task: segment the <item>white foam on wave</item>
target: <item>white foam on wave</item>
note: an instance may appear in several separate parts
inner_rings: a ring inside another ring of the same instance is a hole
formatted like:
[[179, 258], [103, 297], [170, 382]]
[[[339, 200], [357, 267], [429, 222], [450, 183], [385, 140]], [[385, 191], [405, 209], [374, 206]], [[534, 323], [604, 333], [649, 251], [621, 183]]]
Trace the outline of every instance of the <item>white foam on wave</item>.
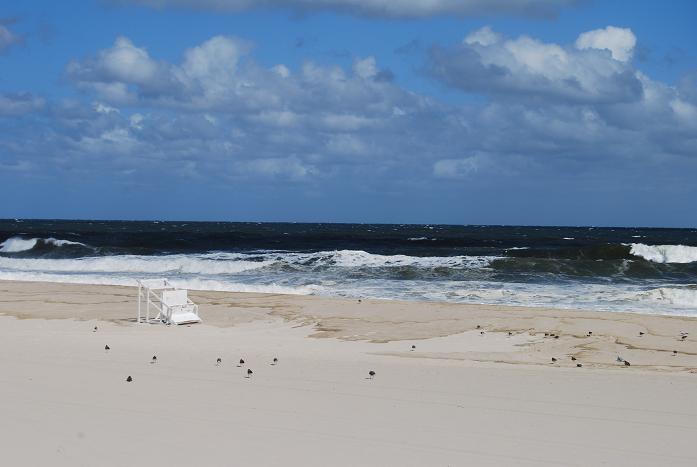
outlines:
[[660, 263], [689, 263], [697, 261], [697, 247], [681, 245], [648, 245], [640, 243], [631, 244], [630, 254], [641, 257], [649, 261]]
[[420, 257], [401, 255], [385, 255], [373, 254], [360, 250], [341, 250], [331, 253], [331, 258], [335, 265], [343, 267], [397, 267], [412, 266], [430, 268], [440, 267], [457, 268], [486, 267], [496, 257], [484, 256], [458, 256]]
[[681, 308], [686, 308], [697, 309], [697, 287], [693, 286], [689, 286], [685, 287], [662, 287], [653, 289], [636, 295], [640, 299], [655, 302], [661, 302]]
[[221, 260], [219, 255], [179, 255], [153, 256], [122, 255], [118, 256], [105, 256], [68, 259], [14, 258], [0, 257], [0, 269], [27, 272], [31, 271], [44, 272], [85, 273], [104, 273], [155, 274], [176, 273], [213, 275], [234, 274], [254, 269], [262, 268], [272, 263], [271, 261], [249, 261], [232, 259], [226, 260]]
[[48, 244], [60, 247], [66, 245], [80, 245], [85, 246], [84, 244], [67, 240], [52, 238], [30, 238], [28, 239], [20, 237], [12, 237], [0, 243], [0, 252], [7, 253], [15, 253], [30, 250], [36, 246], [39, 241]]

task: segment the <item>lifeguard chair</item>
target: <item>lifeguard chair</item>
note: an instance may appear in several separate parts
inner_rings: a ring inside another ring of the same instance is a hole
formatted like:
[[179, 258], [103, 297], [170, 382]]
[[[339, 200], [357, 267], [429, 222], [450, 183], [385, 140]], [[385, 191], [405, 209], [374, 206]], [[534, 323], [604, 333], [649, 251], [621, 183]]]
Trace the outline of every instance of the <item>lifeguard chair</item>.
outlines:
[[[138, 314], [137, 323], [161, 322], [165, 324], [188, 324], [201, 322], [198, 312], [198, 306], [189, 299], [187, 290], [178, 288], [172, 284], [166, 278], [157, 279], [138, 280]], [[151, 307], [157, 310], [157, 314], [151, 322], [150, 313]], [[145, 314], [143, 318], [142, 303], [145, 302]]]

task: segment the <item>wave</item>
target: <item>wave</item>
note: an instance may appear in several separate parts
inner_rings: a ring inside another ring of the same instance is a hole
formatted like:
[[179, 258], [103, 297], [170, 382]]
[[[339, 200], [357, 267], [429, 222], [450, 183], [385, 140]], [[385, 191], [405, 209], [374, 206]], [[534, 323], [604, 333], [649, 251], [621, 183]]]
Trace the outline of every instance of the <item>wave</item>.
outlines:
[[697, 262], [697, 247], [681, 245], [648, 245], [640, 243], [631, 243], [630, 254], [640, 257], [652, 262], [661, 263], [688, 263]]
[[5, 253], [17, 253], [31, 250], [39, 246], [51, 246], [60, 247], [68, 245], [72, 245], [87, 246], [82, 243], [61, 239], [51, 238], [33, 238], [11, 237], [0, 243], [0, 252]]

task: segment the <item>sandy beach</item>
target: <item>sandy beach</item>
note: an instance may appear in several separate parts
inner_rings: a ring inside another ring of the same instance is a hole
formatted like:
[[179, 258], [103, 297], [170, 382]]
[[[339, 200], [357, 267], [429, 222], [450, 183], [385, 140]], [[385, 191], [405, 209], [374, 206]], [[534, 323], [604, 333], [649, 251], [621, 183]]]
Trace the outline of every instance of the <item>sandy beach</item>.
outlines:
[[697, 318], [533, 308], [325, 298], [321, 297], [191, 291], [191, 298], [200, 305], [204, 324], [175, 327], [135, 324], [136, 293], [134, 288], [29, 282], [0, 282], [0, 408], [4, 422], [0, 431], [3, 456], [8, 465], [597, 465], [696, 465], [694, 439], [697, 434]]

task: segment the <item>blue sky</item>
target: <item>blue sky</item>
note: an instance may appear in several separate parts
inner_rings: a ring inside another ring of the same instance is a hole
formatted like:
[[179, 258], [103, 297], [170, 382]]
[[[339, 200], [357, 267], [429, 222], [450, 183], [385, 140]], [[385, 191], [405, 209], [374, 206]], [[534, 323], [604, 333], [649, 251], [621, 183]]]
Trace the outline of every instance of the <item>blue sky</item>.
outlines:
[[692, 26], [697, 10], [694, 2], [533, 0], [435, 0], [426, 4], [417, 0], [121, 0], [117, 1], [26, 1], [0, 9], [0, 173], [1, 217], [84, 218], [508, 224], [697, 226], [697, 163], [697, 34]]

